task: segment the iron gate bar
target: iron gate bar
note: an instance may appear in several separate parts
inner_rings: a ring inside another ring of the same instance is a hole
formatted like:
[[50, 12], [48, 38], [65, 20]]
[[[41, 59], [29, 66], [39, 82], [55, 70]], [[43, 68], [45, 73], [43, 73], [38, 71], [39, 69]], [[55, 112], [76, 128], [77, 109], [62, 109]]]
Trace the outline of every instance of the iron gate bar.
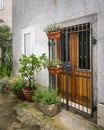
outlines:
[[[74, 75], [73, 75], [73, 78], [74, 78], [73, 88], [74, 88], [74, 102], [75, 102], [74, 106], [76, 108], [76, 96], [75, 93], [76, 93], [76, 86], [75, 86], [76, 84], [75, 84], [75, 72], [73, 71], [73, 73]], [[75, 66], [77, 65], [75, 63], [76, 60], [75, 60], [75, 47], [77, 46], [75, 44], [77, 43], [74, 41], [73, 45], [74, 44], [74, 66], [73, 66], [73, 70], [75, 70], [76, 67]], [[76, 26], [75, 25], [73, 30], [76, 31]], [[76, 36], [74, 35], [74, 39], [76, 39]], [[75, 34], [75, 33], [74, 33]]]
[[[84, 73], [87, 75], [86, 82], [87, 98], [88, 96], [88, 75], [89, 71], [91, 74], [91, 85], [90, 85], [91, 87], [90, 94], [91, 92], [90, 96], [91, 94], [90, 100], [90, 104], [91, 114], [92, 112], [93, 100], [92, 96], [93, 92], [92, 84], [92, 68], [90, 68], [91, 70], [90, 72], [88, 69], [87, 70], [88, 66], [88, 56], [87, 52], [88, 54], [87, 48], [88, 50], [88, 44], [87, 46], [88, 41], [87, 36], [89, 32], [90, 32], [90, 49], [91, 47], [90, 52], [90, 67], [92, 67], [92, 47], [91, 43], [92, 33], [92, 28], [91, 23], [85, 23], [87, 24], [82, 24], [74, 26], [68, 27], [66, 27], [62, 28], [62, 44], [64, 39], [63, 36], [64, 33], [66, 37], [66, 39], [65, 37], [66, 41], [66, 47], [65, 45], [66, 51], [66, 64], [68, 64], [68, 51], [67, 53], [68, 46], [68, 42], [70, 45], [70, 41], [68, 41], [68, 37], [69, 35], [67, 34], [78, 33], [78, 38], [79, 36], [80, 31], [82, 34], [81, 33], [82, 37], [82, 47], [85, 46], [85, 51], [86, 51], [85, 53], [87, 54], [83, 54], [83, 48], [81, 48], [82, 52], [82, 62], [81, 64], [83, 65], [81, 65], [83, 69], [85, 66], [86, 70], [87, 71], [83, 70], [77, 70], [75, 69], [79, 66], [77, 64], [77, 67], [74, 61], [74, 81], [76, 77], [75, 76], [75, 72], [79, 72], [78, 73], [82, 72], [82, 76]], [[79, 103], [77, 108], [76, 104], [77, 106], [76, 102], [76, 98], [74, 98], [75, 103], [74, 106], [77, 110], [78, 108], [78, 111], [84, 112], [85, 116], [86, 114], [86, 113], [90, 115], [89, 113], [88, 102], [88, 100], [89, 102], [88, 97], [86, 101], [87, 101], [87, 110], [85, 113], [85, 106], [81, 106]], [[68, 98], [68, 94], [69, 96], [68, 91], [68, 70], [66, 70], [66, 103], [67, 109], [68, 111], [68, 104], [69, 106]], [[83, 97], [84, 94], [83, 89], [84, 89], [83, 86], [83, 82], [85, 81], [82, 81], [82, 97]], [[84, 101], [85, 100], [79, 96], [78, 99], [80, 101], [82, 100], [83, 103]], [[87, 35], [85, 36], [86, 40], [84, 42], [83, 37], [85, 31], [85, 35]], [[78, 91], [80, 92], [80, 84], [79, 86], [78, 84], [78, 89], [79, 87]], [[72, 100], [71, 102], [71, 107], [73, 107]], [[61, 49], [61, 53], [63, 54], [63, 49]], [[70, 85], [71, 87], [71, 92], [72, 90], [72, 85]], [[74, 52], [74, 58], [76, 54], [75, 55], [75, 51]], [[71, 100], [72, 98], [72, 92], [71, 94]], [[75, 49], [75, 45], [74, 44], [74, 49]], [[82, 26], [81, 28], [80, 30], [80, 26]], [[84, 80], [83, 77], [82, 78], [82, 80]], [[70, 27], [70, 32], [69, 30]], [[74, 27], [74, 32], [73, 30]], [[71, 44], [70, 47], [71, 49]], [[78, 83], [79, 84], [79, 81]]]
[[[68, 101], [68, 69], [66, 69], [66, 103], [67, 111], [69, 106]], [[67, 34], [68, 30], [66, 27], [66, 64], [68, 64], [68, 50], [67, 52], [68, 46], [68, 32]]]
[[[86, 73], [88, 77], [87, 67], [88, 69], [88, 50], [87, 47], [88, 49], [88, 44], [87, 43], [89, 42], [87, 38], [87, 35], [89, 35], [87, 31], [86, 32], [86, 43], [85, 41], [86, 45]], [[87, 77], [86, 85], [87, 93], [87, 98], [88, 96], [88, 79]], [[88, 112], [88, 97], [87, 99], [87, 114]], [[89, 24], [86, 24], [86, 29], [88, 25]]]
[[[49, 60], [50, 58], [50, 49], [51, 43], [49, 39], [48, 44], [49, 56]], [[50, 87], [51, 80], [51, 76], [49, 72], [49, 89], [51, 86]]]
[[[78, 109], [80, 110], [80, 99], [81, 101], [80, 97], [81, 96], [78, 97], [79, 99]], [[80, 93], [80, 82], [78, 82], [78, 89], [79, 91], [78, 92]], [[79, 71], [77, 69], [78, 74], [79, 76]], [[79, 24], [78, 26], [78, 30], [79, 32]], [[78, 37], [79, 37], [79, 33], [78, 32]], [[78, 49], [79, 51], [79, 46]], [[78, 69], [78, 66], [77, 67]]]
[[[72, 100], [72, 82], [71, 82], [71, 100]], [[71, 52], [70, 52], [71, 53], [71, 58], [72, 58], [72, 49], [70, 49]], [[70, 29], [72, 33], [72, 27], [70, 27]], [[72, 48], [72, 44], [70, 42], [71, 48]], [[71, 73], [71, 78], [72, 78], [72, 73]], [[72, 59], [70, 59], [70, 63]], [[73, 66], [72, 66], [72, 70], [73, 70]], [[71, 102], [71, 106], [72, 106], [72, 102]], [[73, 80], [71, 79], [71, 81]], [[70, 41], [71, 42], [71, 41]]]
[[[87, 22], [87, 23], [82, 23], [80, 24], [69, 26], [62, 27], [61, 29], [63, 29], [63, 30], [67, 28], [73, 28], [74, 26], [78, 27], [79, 25], [79, 29], [76, 29], [80, 31], [80, 26], [83, 24], [85, 27], [86, 25], [87, 24], [88, 24], [90, 28], [90, 26], [91, 22]], [[87, 29], [86, 28], [86, 30], [87, 30]]]
[[[93, 86], [93, 59], [92, 58], [93, 57], [92, 38], [93, 37], [93, 32], [92, 32], [92, 23], [90, 23], [90, 29], [91, 31], [90, 31], [90, 67], [91, 67], [91, 86]], [[93, 109], [92, 109], [93, 108], [93, 87], [91, 87], [91, 99], [90, 100], [91, 100], [91, 115], [93, 116]], [[91, 100], [92, 99], [92, 100]]]
[[[84, 37], [83, 30], [81, 36], [82, 45], [81, 49], [82, 55], [82, 59], [81, 63], [82, 61], [81, 65], [81, 69], [83, 69], [83, 61], [84, 61], [83, 56], [84, 58], [83, 53], [83, 46], [84, 42], [83, 35]], [[82, 71], [82, 98], [83, 96], [83, 70]], [[83, 23], [81, 27], [82, 27], [82, 31], [83, 29]], [[82, 110], [84, 110], [83, 105], [82, 106]], [[82, 105], [83, 103], [83, 99], [81, 99], [82, 101]]]
[[68, 32], [69, 34], [72, 33], [76, 33], [83, 32], [90, 31], [90, 29], [88, 29], [84, 30], [74, 31]]

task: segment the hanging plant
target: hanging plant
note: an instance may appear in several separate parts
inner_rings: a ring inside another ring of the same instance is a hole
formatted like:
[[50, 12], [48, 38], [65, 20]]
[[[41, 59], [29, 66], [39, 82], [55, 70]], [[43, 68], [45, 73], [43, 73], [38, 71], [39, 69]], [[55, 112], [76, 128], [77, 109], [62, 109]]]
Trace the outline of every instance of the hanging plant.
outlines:
[[44, 31], [45, 31], [47, 35], [49, 40], [53, 39], [57, 39], [61, 37], [61, 25], [57, 24], [54, 23], [54, 24], [47, 25], [44, 29]]
[[44, 66], [47, 67], [47, 68], [50, 73], [57, 74], [61, 73], [63, 70], [62, 65], [62, 61], [61, 61], [57, 59], [48, 59], [48, 57], [45, 61]]

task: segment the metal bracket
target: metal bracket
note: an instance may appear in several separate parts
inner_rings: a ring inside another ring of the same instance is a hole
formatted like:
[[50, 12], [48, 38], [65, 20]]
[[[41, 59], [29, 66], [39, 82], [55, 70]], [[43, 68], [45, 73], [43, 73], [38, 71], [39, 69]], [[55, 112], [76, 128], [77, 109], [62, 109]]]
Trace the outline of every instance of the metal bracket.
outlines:
[[96, 44], [97, 42], [97, 41], [93, 36], [92, 38], [92, 44]]

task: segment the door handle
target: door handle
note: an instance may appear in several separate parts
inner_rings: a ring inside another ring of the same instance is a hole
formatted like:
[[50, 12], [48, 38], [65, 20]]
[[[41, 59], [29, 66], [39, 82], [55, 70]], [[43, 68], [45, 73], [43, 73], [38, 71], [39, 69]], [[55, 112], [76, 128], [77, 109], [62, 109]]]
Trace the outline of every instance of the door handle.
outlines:
[[62, 65], [64, 69], [70, 71], [72, 68], [72, 66], [70, 62], [64, 62]]

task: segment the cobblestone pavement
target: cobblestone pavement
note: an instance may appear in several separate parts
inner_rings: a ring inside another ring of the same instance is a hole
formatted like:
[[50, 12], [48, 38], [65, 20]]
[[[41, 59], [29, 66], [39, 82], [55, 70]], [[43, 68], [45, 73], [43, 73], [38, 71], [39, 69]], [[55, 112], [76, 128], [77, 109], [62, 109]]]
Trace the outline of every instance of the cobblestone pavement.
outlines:
[[73, 113], [62, 108], [61, 112], [57, 115], [52, 118], [48, 117], [49, 116], [44, 116], [42, 112], [39, 111], [35, 108], [34, 103], [29, 103], [20, 101], [10, 92], [3, 92], [5, 93], [0, 93], [0, 130], [104, 130], [104, 129], [99, 127], [94, 123], [90, 121], [87, 120], [79, 115], [77, 115]]

